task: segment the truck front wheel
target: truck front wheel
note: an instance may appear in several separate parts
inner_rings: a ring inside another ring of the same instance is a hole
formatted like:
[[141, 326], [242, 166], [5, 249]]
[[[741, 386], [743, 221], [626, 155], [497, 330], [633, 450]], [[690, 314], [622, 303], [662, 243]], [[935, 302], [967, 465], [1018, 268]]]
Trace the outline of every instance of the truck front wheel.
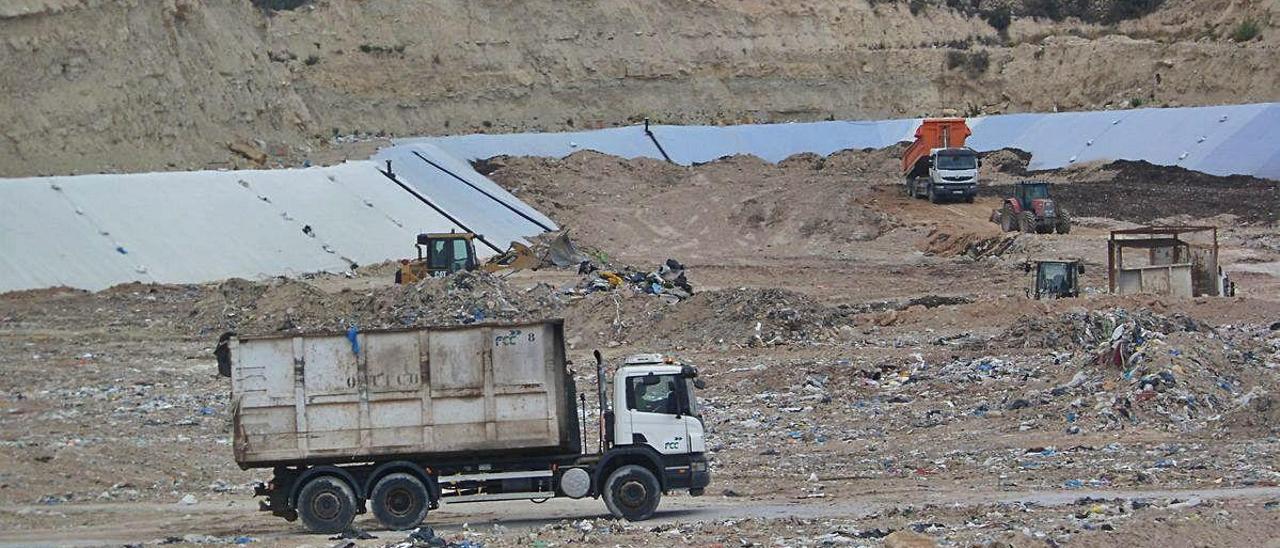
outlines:
[[332, 476], [320, 476], [307, 481], [299, 494], [297, 502], [297, 512], [308, 529], [315, 532], [329, 534], [342, 532], [351, 524], [355, 516], [357, 502], [353, 491], [345, 481]]
[[381, 525], [392, 530], [407, 530], [417, 526], [427, 517], [430, 501], [426, 486], [414, 476], [406, 473], [392, 473], [379, 480], [372, 490], [370, 500], [372, 512]]
[[651, 517], [658, 507], [661, 496], [661, 487], [655, 475], [644, 467], [636, 465], [627, 465], [619, 468], [608, 477], [604, 487], [604, 497], [607, 508], [614, 516], [632, 521], [642, 521]]

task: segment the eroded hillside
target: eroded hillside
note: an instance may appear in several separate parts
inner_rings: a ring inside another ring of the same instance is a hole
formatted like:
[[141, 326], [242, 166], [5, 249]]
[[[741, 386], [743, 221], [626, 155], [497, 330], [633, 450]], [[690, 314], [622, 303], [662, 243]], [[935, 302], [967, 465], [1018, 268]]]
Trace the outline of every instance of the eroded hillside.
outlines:
[[[1112, 24], [1040, 17], [1046, 2], [1013, 4], [1007, 29], [992, 10], [958, 2], [666, 1], [644, 6], [619, 0], [560, 2], [323, 0], [276, 12], [246, 0], [16, 0], [0, 9], [0, 176], [241, 166], [251, 161], [227, 148], [238, 141], [266, 154], [265, 165], [335, 160], [363, 154], [334, 144], [352, 135], [414, 135], [486, 131], [565, 130], [625, 123], [647, 117], [670, 124], [898, 117], [944, 112], [984, 113], [1275, 101], [1280, 84], [1272, 22], [1275, 4], [1203, 0], [1172, 0], [1145, 17]], [[1240, 34], [1245, 22], [1256, 32]]]

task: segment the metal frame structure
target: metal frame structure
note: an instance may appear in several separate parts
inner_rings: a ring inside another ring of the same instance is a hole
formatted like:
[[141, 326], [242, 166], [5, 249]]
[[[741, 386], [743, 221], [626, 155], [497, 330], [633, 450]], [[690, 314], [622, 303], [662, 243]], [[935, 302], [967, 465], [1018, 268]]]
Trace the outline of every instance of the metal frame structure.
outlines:
[[[1154, 257], [1157, 250], [1170, 249], [1174, 258], [1179, 257], [1179, 249], [1186, 249], [1185, 261], [1177, 265], [1189, 265], [1191, 272], [1191, 286], [1188, 292], [1191, 297], [1208, 296], [1218, 296], [1221, 292], [1217, 282], [1219, 249], [1217, 227], [1213, 226], [1184, 225], [1180, 226], [1151, 226], [1111, 231], [1108, 241], [1108, 283], [1110, 293], [1119, 293], [1123, 291], [1119, 274], [1126, 269], [1124, 265], [1124, 249], [1148, 249], [1148, 257]], [[1200, 244], [1183, 239], [1182, 234], [1208, 233], [1211, 239], [1209, 244]], [[1196, 249], [1204, 251], [1203, 260], [1196, 262]], [[1175, 266], [1171, 261], [1167, 266]]]

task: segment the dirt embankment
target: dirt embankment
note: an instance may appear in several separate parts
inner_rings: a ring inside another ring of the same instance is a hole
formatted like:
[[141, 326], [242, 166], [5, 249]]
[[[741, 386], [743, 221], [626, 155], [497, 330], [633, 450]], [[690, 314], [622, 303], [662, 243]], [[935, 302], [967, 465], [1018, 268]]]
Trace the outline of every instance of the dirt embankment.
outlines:
[[[568, 130], [637, 122], [642, 116], [666, 123], [720, 123], [916, 116], [951, 109], [970, 114], [1136, 105], [1187, 105], [1275, 100], [1279, 84], [1270, 6], [1208, 6], [1217, 0], [1173, 1], [1147, 17], [1111, 26], [1017, 16], [1002, 35], [979, 12], [938, 2], [687, 2], [667, 1], [642, 8], [620, 0], [568, 5], [544, 0], [522, 2], [373, 0], [361, 2], [319, 0], [288, 11], [261, 10], [244, 0], [168, 0], [161, 2], [23, 0], [0, 9], [0, 176], [245, 166], [253, 163], [228, 148], [230, 143], [252, 144], [270, 166], [368, 156], [368, 149], [347, 144], [353, 137], [528, 130]], [[1242, 45], [1232, 42], [1232, 28], [1247, 19], [1259, 25], [1261, 37]]]
[[[1028, 178], [1045, 179], [1052, 182], [1071, 181], [1067, 184], [1056, 184], [1052, 190], [1054, 198], [1066, 205], [1075, 216], [1104, 217], [1142, 223], [1179, 216], [1201, 219], [1222, 215], [1231, 215], [1241, 222], [1253, 224], [1275, 224], [1280, 218], [1280, 183], [1248, 176], [1215, 176], [1178, 167], [1158, 166], [1146, 162], [1118, 161], [1103, 166], [1078, 171], [1031, 173]], [[983, 186], [981, 195], [1004, 196], [1012, 193], [1012, 185]]]
[[580, 152], [563, 159], [499, 157], [488, 160], [484, 166], [489, 176], [570, 229], [580, 244], [648, 260], [660, 260], [663, 256], [695, 261], [727, 257], [819, 255], [877, 238], [895, 225], [895, 221], [877, 208], [875, 185], [894, 162], [894, 150], [866, 152], [845, 151], [826, 158], [802, 154], [775, 165], [750, 156], [735, 156], [688, 168], [648, 159], [627, 160], [592, 152]]

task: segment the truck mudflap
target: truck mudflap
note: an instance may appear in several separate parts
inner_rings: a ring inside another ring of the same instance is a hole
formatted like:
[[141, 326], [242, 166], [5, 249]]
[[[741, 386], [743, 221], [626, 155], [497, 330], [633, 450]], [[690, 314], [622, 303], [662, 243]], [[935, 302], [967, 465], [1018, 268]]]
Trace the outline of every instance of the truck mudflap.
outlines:
[[[254, 497], [265, 497], [267, 500], [258, 500], [260, 511], [269, 512], [275, 516], [281, 517], [291, 522], [298, 518], [297, 513], [290, 504], [288, 487], [292, 484], [293, 477], [277, 475], [267, 485], [259, 482], [254, 485]], [[284, 484], [278, 483], [282, 480], [289, 483]]]
[[699, 453], [690, 455], [664, 455], [664, 484], [668, 490], [679, 490], [688, 489], [691, 495], [697, 496], [702, 494], [704, 489], [710, 484], [710, 473], [706, 455]]

